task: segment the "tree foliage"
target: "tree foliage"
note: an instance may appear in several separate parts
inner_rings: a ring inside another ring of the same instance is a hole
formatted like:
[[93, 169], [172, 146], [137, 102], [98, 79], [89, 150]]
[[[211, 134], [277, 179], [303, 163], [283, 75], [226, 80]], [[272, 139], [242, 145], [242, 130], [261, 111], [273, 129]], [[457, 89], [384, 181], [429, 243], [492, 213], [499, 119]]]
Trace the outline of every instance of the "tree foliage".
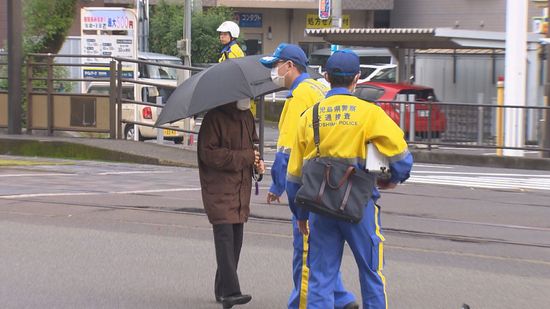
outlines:
[[24, 37], [24, 50], [28, 53], [57, 53], [61, 48], [65, 40], [67, 34], [76, 17], [76, 6], [79, 0], [23, 0], [23, 14], [25, 22]]
[[[192, 54], [191, 58], [193, 63], [206, 63], [217, 62], [221, 48], [216, 29], [224, 20], [232, 20], [233, 16], [233, 10], [226, 7], [215, 7], [202, 12], [195, 12], [192, 17], [192, 22], [191, 31], [192, 39], [191, 50]], [[176, 44], [183, 36], [183, 13], [184, 9], [182, 5], [169, 4], [162, 0], [153, 9], [151, 14], [150, 23], [149, 46], [152, 51], [172, 55], [178, 55]]]
[[150, 49], [155, 52], [171, 55], [177, 55], [178, 53], [176, 44], [178, 40], [182, 39], [183, 33], [183, 6], [181, 5], [169, 4], [162, 0], [152, 9], [150, 19], [149, 44]]

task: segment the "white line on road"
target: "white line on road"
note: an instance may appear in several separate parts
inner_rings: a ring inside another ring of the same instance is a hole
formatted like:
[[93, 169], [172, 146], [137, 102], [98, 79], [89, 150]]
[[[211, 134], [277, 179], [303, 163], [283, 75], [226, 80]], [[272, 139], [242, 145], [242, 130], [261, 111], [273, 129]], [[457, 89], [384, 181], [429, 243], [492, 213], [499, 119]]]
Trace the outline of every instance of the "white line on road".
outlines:
[[166, 189], [146, 190], [124, 191], [95, 192], [77, 192], [55, 193], [43, 193], [27, 194], [5, 195], [0, 195], [0, 199], [16, 199], [20, 198], [43, 197], [47, 197], [70, 196], [89, 196], [96, 195], [119, 194], [121, 195], [126, 194], [134, 194], [155, 193], [172, 192], [195, 191], [200, 191], [200, 188], [175, 188], [171, 189]]
[[413, 171], [410, 173], [415, 174], [435, 174], [458, 175], [469, 175], [488, 176], [511, 177], [533, 177], [550, 178], [550, 173], [549, 175], [527, 174], [516, 174], [494, 173], [472, 172], [459, 172], [437, 171]]
[[0, 174], [0, 177], [31, 177], [50, 176], [74, 176], [78, 174], [64, 173], [28, 173], [26, 174]]
[[175, 173], [172, 171], [124, 171], [122, 172], [105, 172], [97, 173], [97, 175], [119, 175], [138, 174], [164, 174]]
[[550, 181], [546, 179], [529, 179], [499, 178], [501, 179], [478, 177], [480, 178], [470, 177], [436, 176], [432, 177], [428, 176], [413, 176], [407, 181], [410, 183], [417, 183], [441, 185], [445, 185], [469, 187], [496, 189], [514, 189], [516, 190], [527, 189], [550, 190]]

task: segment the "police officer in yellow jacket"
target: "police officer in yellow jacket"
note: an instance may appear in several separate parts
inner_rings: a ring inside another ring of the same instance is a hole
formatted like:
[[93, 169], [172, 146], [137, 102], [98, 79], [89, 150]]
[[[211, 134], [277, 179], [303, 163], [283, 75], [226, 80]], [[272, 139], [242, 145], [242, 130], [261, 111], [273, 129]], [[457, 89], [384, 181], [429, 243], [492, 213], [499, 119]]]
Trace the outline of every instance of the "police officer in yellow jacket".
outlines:
[[[313, 79], [306, 73], [307, 57], [299, 46], [282, 42], [276, 49], [272, 56], [262, 58], [260, 62], [272, 70], [271, 75], [272, 80], [280, 86], [290, 90], [286, 100], [278, 123], [279, 133], [277, 144], [277, 151], [273, 165], [271, 169], [272, 183], [267, 196], [267, 203], [279, 201], [279, 197], [285, 192], [288, 159], [293, 145], [297, 127], [301, 114], [310, 107], [324, 98], [325, 94], [328, 90], [324, 84]], [[309, 269], [302, 262], [307, 259], [308, 249], [308, 241], [307, 236], [303, 237], [299, 231], [295, 216], [293, 214], [293, 245], [294, 249], [293, 258], [293, 274], [294, 288], [291, 293], [288, 304], [288, 308], [295, 309], [306, 308]], [[334, 290], [335, 305], [330, 308], [338, 308], [353, 309], [358, 307], [353, 294], [345, 289], [338, 273], [338, 280]]]
[[239, 36], [240, 32], [240, 28], [235, 22], [229, 21], [225, 21], [216, 29], [219, 33], [219, 39], [223, 46], [220, 57], [218, 62], [222, 62], [230, 58], [237, 58], [244, 57], [244, 53], [236, 41]]
[[[384, 238], [381, 232], [379, 207], [374, 204], [380, 196], [378, 190], [374, 191], [372, 199], [366, 204], [363, 218], [359, 223], [355, 224], [337, 220], [324, 215], [309, 213], [301, 208], [296, 208], [294, 201], [297, 191], [300, 187], [303, 162], [316, 157], [316, 147], [314, 142], [312, 124], [312, 109], [310, 108], [302, 116], [298, 124], [297, 134], [289, 160], [287, 180], [287, 189], [290, 205], [297, 217], [300, 231], [305, 235], [309, 234], [309, 254], [310, 282], [307, 301], [307, 309], [322, 309], [334, 307], [334, 298], [331, 292], [336, 283], [343, 253], [344, 243], [348, 243], [355, 257], [360, 278], [363, 308], [387, 308], [387, 299], [385, 285], [386, 280], [382, 273], [383, 259], [383, 244]], [[352, 163], [360, 168], [365, 168], [366, 144], [371, 141], [379, 152], [389, 158], [391, 178], [385, 181], [378, 180], [378, 188], [391, 189], [408, 178], [412, 165], [412, 156], [409, 152], [401, 130], [383, 110], [374, 104], [358, 99], [352, 95], [360, 73], [359, 58], [352, 50], [336, 51], [327, 61], [325, 78], [331, 85], [331, 89], [319, 105], [320, 145], [320, 157], [339, 158]]]

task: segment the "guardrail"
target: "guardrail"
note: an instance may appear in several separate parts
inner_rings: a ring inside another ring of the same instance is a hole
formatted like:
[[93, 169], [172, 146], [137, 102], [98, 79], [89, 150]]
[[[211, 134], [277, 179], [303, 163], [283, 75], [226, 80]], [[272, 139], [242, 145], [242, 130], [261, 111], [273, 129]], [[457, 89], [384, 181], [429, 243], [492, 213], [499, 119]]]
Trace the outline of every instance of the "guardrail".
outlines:
[[[122, 138], [123, 126], [130, 125], [154, 128], [152, 123], [122, 117], [123, 104], [132, 104], [136, 106], [147, 106], [161, 109], [164, 105], [159, 101], [151, 102], [139, 97], [123, 97], [122, 89], [124, 85], [160, 87], [173, 89], [177, 86], [171, 86], [152, 80], [140, 80], [123, 77], [123, 63], [134, 63], [140, 65], [154, 65], [195, 72], [203, 70], [202, 68], [124, 58], [113, 58], [106, 56], [93, 56], [97, 58], [110, 59], [108, 64], [93, 64], [94, 67], [105, 68], [109, 72], [105, 78], [71, 78], [56, 73], [56, 68], [61, 67], [69, 68], [91, 66], [90, 64], [54, 62], [54, 58], [77, 58], [90, 57], [86, 55], [42, 54], [30, 54], [27, 58], [27, 130], [29, 134], [34, 129], [45, 129], [51, 134], [56, 130], [108, 133], [110, 138]], [[375, 103], [381, 106], [404, 131], [410, 144], [426, 145], [428, 150], [439, 146], [446, 147], [498, 149], [513, 149], [543, 152], [550, 152], [549, 148], [543, 148], [540, 143], [541, 138], [543, 113], [550, 108], [542, 106], [509, 106], [482, 104], [416, 101], [414, 97], [402, 97], [397, 101], [379, 101]], [[57, 125], [54, 109], [59, 106], [71, 104], [72, 98], [80, 98], [85, 101], [91, 98], [100, 98], [108, 110], [108, 126], [85, 126]], [[503, 115], [510, 109], [520, 110], [526, 117], [526, 127], [522, 129], [530, 136], [525, 147], [506, 147], [503, 143]], [[287, 99], [280, 95], [270, 94], [261, 99], [258, 105], [257, 117], [260, 123], [259, 135], [263, 145], [265, 107], [263, 102], [282, 103]], [[117, 89], [103, 94], [86, 94], [84, 89], [73, 86], [83, 82], [103, 82], [111, 89]], [[199, 134], [195, 131], [167, 125], [158, 128], [160, 133], [165, 129], [192, 135]], [[38, 117], [40, 125], [32, 121], [36, 119], [34, 102], [45, 116]], [[0, 67], [8, 63], [2, 60], [4, 54], [0, 53]], [[8, 78], [0, 74], [0, 81]]]
[[[441, 146], [463, 148], [501, 149], [523, 150], [541, 152], [550, 151], [549, 147], [545, 148], [540, 144], [542, 131], [543, 115], [544, 111], [550, 109], [550, 107], [542, 106], [496, 105], [483, 104], [417, 101], [412, 100], [400, 101], [380, 101], [374, 102], [383, 108], [405, 133], [409, 144], [426, 145], [428, 150], [432, 150], [432, 146]], [[504, 116], [508, 110], [520, 111], [526, 120], [523, 130], [526, 134], [526, 147], [509, 147], [504, 145]], [[531, 140], [527, 139], [527, 131], [536, 137]]]

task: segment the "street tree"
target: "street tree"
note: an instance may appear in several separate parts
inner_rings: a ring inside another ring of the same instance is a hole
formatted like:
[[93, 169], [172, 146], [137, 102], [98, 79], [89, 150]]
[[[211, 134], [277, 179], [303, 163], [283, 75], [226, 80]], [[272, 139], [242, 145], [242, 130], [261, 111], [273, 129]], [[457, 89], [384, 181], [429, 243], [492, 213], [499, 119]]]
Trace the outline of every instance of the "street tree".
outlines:
[[24, 49], [26, 53], [50, 53], [55, 54], [61, 49], [69, 30], [75, 19], [78, 0], [51, 0], [47, 1], [39, 0], [23, 0], [23, 11], [25, 23], [24, 32]]

